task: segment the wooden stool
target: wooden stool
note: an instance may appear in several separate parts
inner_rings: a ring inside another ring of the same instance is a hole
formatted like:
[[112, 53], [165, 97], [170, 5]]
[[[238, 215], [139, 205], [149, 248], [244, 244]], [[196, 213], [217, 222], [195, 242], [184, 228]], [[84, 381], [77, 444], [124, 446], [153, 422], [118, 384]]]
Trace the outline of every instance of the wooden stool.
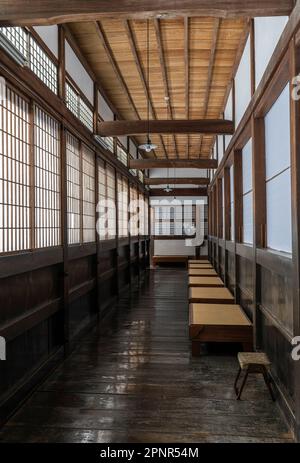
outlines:
[[[252, 373], [258, 374], [262, 374], [267, 387], [270, 393], [272, 400], [275, 401], [275, 397], [271, 385], [272, 381], [268, 370], [271, 364], [266, 354], [264, 353], [238, 353], [238, 359], [240, 366], [235, 382], [234, 387], [237, 396], [237, 400], [240, 400], [244, 388], [249, 374]], [[240, 389], [238, 389], [238, 382], [242, 371], [245, 371], [245, 375]]]

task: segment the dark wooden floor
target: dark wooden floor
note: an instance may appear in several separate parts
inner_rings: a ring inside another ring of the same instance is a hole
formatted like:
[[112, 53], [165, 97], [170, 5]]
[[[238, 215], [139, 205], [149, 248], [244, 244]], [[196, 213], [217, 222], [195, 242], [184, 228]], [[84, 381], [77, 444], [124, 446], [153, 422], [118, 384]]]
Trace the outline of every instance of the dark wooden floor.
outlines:
[[235, 400], [233, 384], [237, 368], [236, 356], [232, 354], [209, 353], [198, 359], [191, 359], [188, 337], [187, 279], [185, 270], [175, 269], [161, 269], [152, 272], [140, 289], [135, 291], [131, 300], [125, 297], [120, 301], [115, 319], [103, 335], [97, 330], [85, 337], [76, 350], [52, 375], [14, 416], [0, 433], [1, 442], [131, 442], [159, 442], [163, 443], [174, 442], [194, 443], [209, 442], [283, 442], [293, 439], [275, 405], [270, 400], [263, 383], [259, 380], [251, 380], [241, 403]]

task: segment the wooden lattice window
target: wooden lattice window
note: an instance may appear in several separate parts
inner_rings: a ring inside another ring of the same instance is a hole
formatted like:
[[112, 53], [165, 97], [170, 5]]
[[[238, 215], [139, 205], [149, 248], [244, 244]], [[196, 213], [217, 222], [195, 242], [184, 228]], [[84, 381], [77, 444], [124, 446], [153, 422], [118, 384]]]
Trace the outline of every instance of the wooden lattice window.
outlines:
[[107, 235], [108, 239], [112, 239], [116, 237], [116, 208], [115, 201], [116, 197], [115, 184], [115, 171], [111, 166], [107, 166], [106, 170], [107, 186], [107, 214], [108, 218], [107, 229]]
[[117, 185], [118, 189], [118, 217], [119, 237], [128, 237], [128, 182], [126, 178], [118, 175]]
[[67, 201], [68, 223], [68, 244], [77, 244], [81, 242], [81, 197], [80, 193], [81, 187], [80, 182], [81, 178], [80, 173], [80, 145], [79, 140], [68, 132], [67, 131], [66, 142], [66, 150], [67, 172]]
[[130, 232], [131, 236], [138, 236], [139, 232], [138, 225], [138, 192], [136, 187], [131, 185], [130, 190]]
[[83, 226], [83, 242], [94, 242], [96, 238], [95, 209], [95, 156], [94, 152], [84, 145], [82, 145], [82, 204]]
[[28, 101], [6, 85], [5, 94], [5, 98], [0, 99], [0, 253], [30, 249], [32, 247], [31, 220], [30, 216], [31, 206], [30, 184], [31, 180], [30, 169], [30, 164], [29, 105]]
[[60, 136], [59, 123], [36, 105], [34, 111], [34, 161], [35, 207], [35, 248], [58, 246], [61, 242], [60, 224], [61, 226], [60, 213]]

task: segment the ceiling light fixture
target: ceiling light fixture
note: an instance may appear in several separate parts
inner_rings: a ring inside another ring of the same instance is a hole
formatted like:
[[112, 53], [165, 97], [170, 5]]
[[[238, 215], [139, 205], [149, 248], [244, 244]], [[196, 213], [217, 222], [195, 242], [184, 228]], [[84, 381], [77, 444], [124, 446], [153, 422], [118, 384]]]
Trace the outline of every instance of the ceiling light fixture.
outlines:
[[148, 129], [147, 142], [143, 144], [139, 145], [139, 149], [148, 153], [149, 153], [154, 150], [157, 149], [157, 145], [156, 145], [151, 142], [150, 135], [150, 42], [149, 19], [147, 19], [147, 84], [148, 88], [147, 95], [147, 109]]

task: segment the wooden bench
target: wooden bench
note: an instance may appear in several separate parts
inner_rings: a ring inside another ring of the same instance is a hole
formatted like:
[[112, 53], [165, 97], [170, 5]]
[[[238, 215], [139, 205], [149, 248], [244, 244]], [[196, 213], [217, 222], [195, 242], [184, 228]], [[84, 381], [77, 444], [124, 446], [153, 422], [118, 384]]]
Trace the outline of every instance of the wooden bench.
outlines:
[[189, 259], [189, 264], [193, 263], [194, 264], [210, 264], [211, 266], [211, 262], [208, 260], [203, 260]]
[[199, 356], [201, 349], [201, 343], [211, 342], [222, 343], [242, 343], [244, 351], [251, 351], [253, 348], [253, 329], [252, 324], [243, 311], [240, 306], [236, 305], [204, 304], [190, 304], [189, 313], [189, 333], [192, 344], [192, 356]]
[[217, 272], [213, 269], [189, 269], [189, 276], [218, 276]]
[[224, 284], [222, 280], [218, 277], [189, 277], [189, 287], [208, 287], [206, 288], [215, 287], [224, 287]]
[[152, 261], [154, 268], [157, 264], [164, 263], [184, 263], [186, 267], [187, 267], [189, 259], [189, 256], [153, 256]]
[[189, 263], [189, 269], [213, 269], [212, 265], [210, 264], [195, 264]]
[[223, 287], [212, 288], [208, 287], [191, 287], [189, 290], [189, 303], [195, 303], [204, 304], [202, 303], [211, 304], [234, 304], [234, 297], [227, 288]]

